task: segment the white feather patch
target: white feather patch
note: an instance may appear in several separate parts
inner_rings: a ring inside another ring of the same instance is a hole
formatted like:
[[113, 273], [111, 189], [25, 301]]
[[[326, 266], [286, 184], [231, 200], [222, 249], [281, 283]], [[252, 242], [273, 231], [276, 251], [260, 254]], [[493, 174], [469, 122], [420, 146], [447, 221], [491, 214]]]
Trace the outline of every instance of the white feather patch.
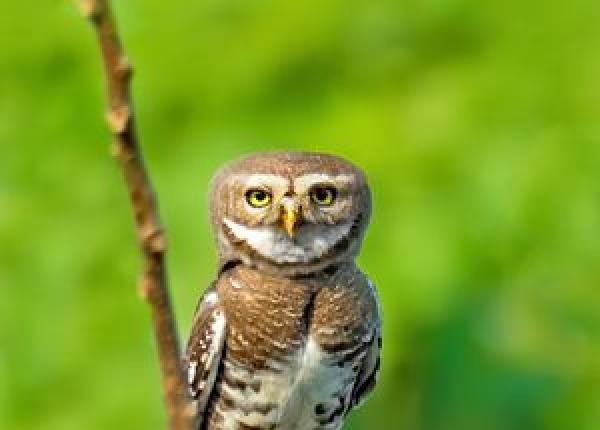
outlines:
[[266, 186], [276, 188], [287, 188], [289, 185], [289, 179], [279, 175], [270, 174], [262, 173], [264, 174], [259, 173], [255, 174], [248, 175], [236, 174], [232, 175], [228, 178], [230, 183], [238, 182], [242, 183], [247, 187], [257, 186], [262, 187]]
[[215, 305], [218, 301], [218, 295], [216, 291], [210, 291], [209, 293], [205, 295], [203, 299], [203, 303], [206, 305]]
[[198, 362], [197, 361], [193, 361], [189, 363], [188, 372], [188, 384], [190, 385], [194, 383], [196, 377], [197, 371]]
[[197, 388], [199, 392], [198, 403], [200, 410], [204, 410], [213, 386], [215, 382], [221, 358], [223, 346], [225, 339], [225, 332], [226, 322], [225, 317], [221, 311], [215, 310], [213, 313], [213, 319], [210, 330], [212, 339], [206, 339], [209, 343], [208, 351], [203, 354], [200, 359], [200, 363], [196, 362], [190, 363], [190, 368], [188, 368], [188, 378], [196, 378], [198, 365], [203, 367], [205, 376], [204, 380], [198, 382]]
[[327, 252], [337, 243], [350, 233], [353, 222], [349, 222], [337, 225], [304, 224], [299, 227], [293, 239], [289, 238], [283, 230], [277, 226], [266, 226], [250, 227], [239, 224], [227, 218], [223, 221], [237, 239], [245, 241], [251, 248], [262, 256], [280, 263], [307, 263], [320, 257]]
[[[243, 408], [234, 408], [222, 412], [226, 428], [234, 428], [239, 421], [251, 426], [263, 426], [271, 422], [278, 422], [277, 429], [298, 430], [319, 428], [315, 411], [316, 404], [323, 404], [330, 410], [339, 406], [339, 398], [350, 396], [355, 375], [351, 366], [339, 367], [336, 359], [324, 351], [313, 338], [309, 336], [304, 347], [298, 350], [294, 358], [277, 372], [266, 370], [257, 370], [250, 372], [225, 361], [226, 369], [237, 379], [245, 381], [251, 385], [258, 384], [261, 388], [257, 391], [251, 389], [235, 390], [225, 387], [227, 394], [243, 407], [250, 407], [257, 404], [275, 404], [279, 407], [270, 411], [266, 415], [254, 412], [248, 414], [243, 412]], [[328, 428], [337, 429], [341, 424], [340, 418]]]
[[347, 184], [351, 183], [354, 178], [354, 175], [346, 174], [332, 175], [321, 173], [310, 173], [298, 177], [294, 179], [294, 189], [298, 192], [303, 192], [315, 185], [322, 184]]

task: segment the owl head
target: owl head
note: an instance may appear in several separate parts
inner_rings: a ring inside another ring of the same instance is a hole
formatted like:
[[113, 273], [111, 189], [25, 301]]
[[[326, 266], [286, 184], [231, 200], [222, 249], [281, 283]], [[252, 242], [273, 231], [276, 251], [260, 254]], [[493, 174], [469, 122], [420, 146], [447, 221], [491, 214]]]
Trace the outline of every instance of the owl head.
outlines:
[[289, 275], [299, 275], [317, 272], [354, 259], [359, 251], [364, 233], [369, 221], [371, 206], [370, 192], [364, 174], [356, 166], [338, 157], [318, 153], [283, 152], [279, 153], [262, 153], [246, 157], [224, 166], [214, 177], [211, 194], [211, 218], [218, 246], [221, 270], [239, 262], [267, 271]]

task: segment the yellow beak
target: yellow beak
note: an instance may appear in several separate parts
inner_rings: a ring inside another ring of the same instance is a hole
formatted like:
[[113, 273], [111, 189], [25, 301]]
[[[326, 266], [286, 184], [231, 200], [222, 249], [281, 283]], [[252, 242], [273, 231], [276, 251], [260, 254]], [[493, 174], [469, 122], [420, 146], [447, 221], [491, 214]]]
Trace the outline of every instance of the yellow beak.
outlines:
[[293, 238], [295, 231], [295, 227], [299, 219], [298, 212], [294, 209], [289, 207], [283, 206], [283, 212], [282, 216], [283, 226], [287, 234], [291, 238]]

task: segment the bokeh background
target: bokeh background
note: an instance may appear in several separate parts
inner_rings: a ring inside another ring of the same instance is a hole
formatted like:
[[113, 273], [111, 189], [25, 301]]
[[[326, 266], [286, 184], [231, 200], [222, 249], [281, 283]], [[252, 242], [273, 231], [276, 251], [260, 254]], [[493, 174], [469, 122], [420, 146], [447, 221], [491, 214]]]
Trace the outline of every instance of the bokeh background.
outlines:
[[[369, 402], [350, 417], [347, 430], [599, 430], [600, 418], [600, 6], [597, 1], [355, 0], [248, 1], [234, 0], [114, 0], [123, 38], [137, 71], [134, 88], [140, 134], [170, 239], [169, 265], [173, 298], [183, 335], [187, 333], [197, 297], [214, 276], [214, 253], [207, 220], [207, 184], [213, 171], [225, 161], [252, 151], [276, 149], [322, 150], [346, 156], [367, 170], [374, 193], [375, 213], [359, 263], [379, 286], [385, 321], [383, 365], [379, 388]], [[93, 34], [70, 0], [40, 0], [32, 2], [3, 2], [0, 18], [0, 429], [160, 429], [164, 421], [147, 308], [138, 300], [135, 285], [139, 264], [128, 203], [118, 169], [109, 156], [101, 68]]]

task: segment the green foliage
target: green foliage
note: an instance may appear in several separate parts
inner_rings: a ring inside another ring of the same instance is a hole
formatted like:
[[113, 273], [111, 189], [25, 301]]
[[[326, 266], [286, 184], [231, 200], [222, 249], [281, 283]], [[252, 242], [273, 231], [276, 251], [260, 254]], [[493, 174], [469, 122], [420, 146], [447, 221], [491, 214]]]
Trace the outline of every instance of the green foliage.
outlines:
[[[273, 149], [323, 150], [348, 157], [367, 170], [374, 191], [375, 211], [360, 263], [379, 286], [385, 321], [383, 369], [376, 395], [350, 419], [347, 429], [498, 430], [597, 430], [600, 426], [600, 80], [600, 8], [597, 2], [433, 0], [174, 1], [114, 1], [123, 36], [137, 72], [134, 88], [140, 134], [159, 196], [170, 241], [169, 261], [174, 301], [185, 334], [197, 297], [214, 275], [214, 252], [207, 221], [206, 190], [211, 173], [224, 161], [251, 151]], [[127, 200], [117, 169], [108, 155], [109, 136], [102, 121], [104, 102], [100, 64], [93, 34], [70, 2], [4, 2], [0, 25], [0, 429], [161, 428], [163, 415], [147, 311], [134, 292], [139, 263]]]

